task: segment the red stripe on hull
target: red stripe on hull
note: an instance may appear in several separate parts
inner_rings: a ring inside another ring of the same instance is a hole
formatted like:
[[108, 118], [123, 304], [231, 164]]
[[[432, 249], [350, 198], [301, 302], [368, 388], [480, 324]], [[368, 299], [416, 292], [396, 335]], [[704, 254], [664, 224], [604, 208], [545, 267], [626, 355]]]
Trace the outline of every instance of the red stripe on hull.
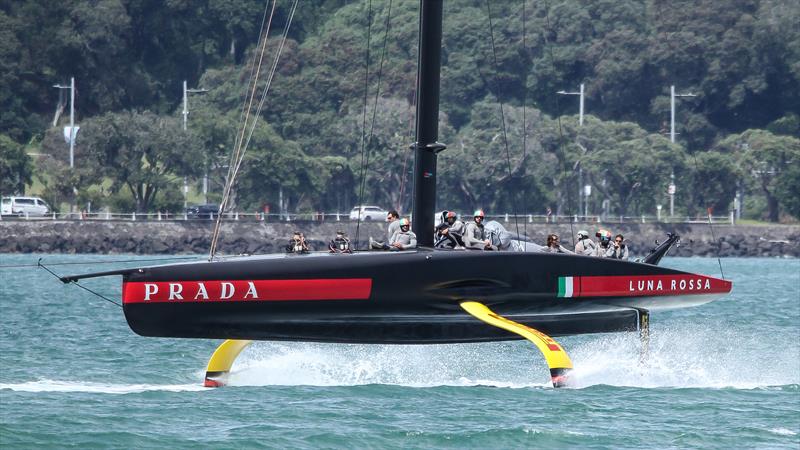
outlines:
[[628, 297], [651, 296], [696, 295], [703, 294], [728, 293], [732, 290], [732, 282], [702, 275], [653, 275], [651, 276], [589, 276], [575, 277], [573, 297]]
[[366, 300], [371, 296], [372, 278], [354, 278], [352, 279], [315, 279], [293, 280], [213, 280], [191, 281], [139, 282], [124, 282], [122, 299], [124, 304], [137, 303], [188, 302], [279, 301], [351, 300]]

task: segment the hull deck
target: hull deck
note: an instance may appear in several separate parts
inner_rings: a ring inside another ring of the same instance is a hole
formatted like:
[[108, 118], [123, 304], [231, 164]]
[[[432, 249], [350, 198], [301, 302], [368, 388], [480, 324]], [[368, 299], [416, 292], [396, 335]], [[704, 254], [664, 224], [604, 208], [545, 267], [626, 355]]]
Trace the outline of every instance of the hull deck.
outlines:
[[429, 343], [490, 341], [517, 338], [510, 333], [484, 325], [459, 307], [464, 300], [480, 301], [504, 316], [554, 336], [599, 332], [636, 330], [638, 309], [649, 310], [671, 309], [703, 304], [730, 292], [730, 282], [646, 264], [572, 255], [538, 253], [482, 252], [420, 249], [406, 252], [366, 252], [349, 255], [335, 254], [275, 255], [152, 267], [119, 272], [123, 275], [123, 305], [127, 321], [134, 331], [145, 336], [369, 343]]

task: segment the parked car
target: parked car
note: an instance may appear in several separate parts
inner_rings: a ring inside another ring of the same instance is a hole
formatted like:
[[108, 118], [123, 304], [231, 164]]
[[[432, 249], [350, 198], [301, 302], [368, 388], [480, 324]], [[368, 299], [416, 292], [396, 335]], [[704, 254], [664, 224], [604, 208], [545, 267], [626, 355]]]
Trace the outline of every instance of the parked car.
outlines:
[[187, 208], [186, 212], [187, 218], [192, 219], [215, 219], [219, 211], [219, 205], [215, 204], [205, 204], [201, 205], [197, 205]]
[[31, 216], [43, 216], [50, 213], [51, 209], [45, 201], [38, 197], [2, 197], [0, 204], [0, 214], [4, 215]]
[[359, 210], [360, 212], [360, 216], [362, 221], [368, 221], [372, 220], [381, 221], [385, 221], [388, 214], [388, 211], [376, 206], [355, 206], [351, 211], [349, 217], [352, 220], [359, 220]]

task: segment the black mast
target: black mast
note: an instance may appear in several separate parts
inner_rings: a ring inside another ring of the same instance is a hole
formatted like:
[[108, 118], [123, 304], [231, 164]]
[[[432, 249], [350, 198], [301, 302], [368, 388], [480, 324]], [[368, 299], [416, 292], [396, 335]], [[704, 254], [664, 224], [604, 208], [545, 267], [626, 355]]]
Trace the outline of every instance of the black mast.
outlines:
[[436, 195], [436, 173], [437, 153], [445, 149], [445, 145], [438, 143], [438, 128], [442, 25], [442, 14], [443, 0], [420, 0], [419, 46], [415, 142], [412, 146], [415, 152], [413, 219], [413, 229], [417, 237], [418, 245], [432, 247], [434, 242], [434, 219]]

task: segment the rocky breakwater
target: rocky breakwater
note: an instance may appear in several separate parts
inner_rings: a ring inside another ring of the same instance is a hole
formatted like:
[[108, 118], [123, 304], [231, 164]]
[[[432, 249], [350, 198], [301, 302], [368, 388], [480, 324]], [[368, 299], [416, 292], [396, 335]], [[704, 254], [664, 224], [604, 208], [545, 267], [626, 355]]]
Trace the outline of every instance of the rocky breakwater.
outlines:
[[[0, 222], [0, 253], [93, 253], [110, 254], [119, 253], [142, 254], [198, 254], [209, 253], [214, 222], [209, 220], [183, 221], [97, 221], [5, 220]], [[327, 243], [339, 229], [347, 231], [351, 236], [355, 236], [356, 226], [348, 222], [317, 223], [293, 222], [230, 221], [222, 223], [218, 250], [220, 254], [271, 253], [283, 251], [293, 231], [298, 230], [304, 233], [313, 250], [327, 249]], [[379, 239], [385, 232], [385, 225], [381, 223], [362, 223], [359, 230], [363, 241], [371, 235]]]
[[[2, 220], [0, 224], [0, 253], [65, 253], [200, 254], [207, 253], [210, 247], [213, 221], [157, 221], [143, 222], [121, 221], [102, 221]], [[547, 233], [558, 233], [568, 248], [572, 241], [571, 236], [581, 229], [587, 229], [592, 235], [600, 227], [625, 235], [633, 256], [642, 256], [655, 246], [655, 241], [664, 239], [667, 233], [674, 231], [681, 235], [683, 244], [669, 253], [673, 256], [716, 256], [718, 251], [721, 256], [744, 257], [800, 257], [800, 225], [750, 226], [714, 224], [713, 231], [707, 224], [628, 224], [622, 225], [600, 224], [527, 224], [521, 221], [518, 226], [511, 220], [503, 225], [511, 232], [518, 231], [538, 243], [545, 243]], [[230, 221], [222, 224], [218, 250], [222, 255], [272, 253], [282, 251], [293, 231], [303, 231], [314, 250], [324, 250], [337, 230], [345, 230], [352, 239], [356, 234], [356, 223], [347, 221], [319, 223], [313, 222], [284, 222]], [[383, 240], [386, 225], [378, 222], [360, 224], [359, 235], [364, 247], [369, 236]]]

